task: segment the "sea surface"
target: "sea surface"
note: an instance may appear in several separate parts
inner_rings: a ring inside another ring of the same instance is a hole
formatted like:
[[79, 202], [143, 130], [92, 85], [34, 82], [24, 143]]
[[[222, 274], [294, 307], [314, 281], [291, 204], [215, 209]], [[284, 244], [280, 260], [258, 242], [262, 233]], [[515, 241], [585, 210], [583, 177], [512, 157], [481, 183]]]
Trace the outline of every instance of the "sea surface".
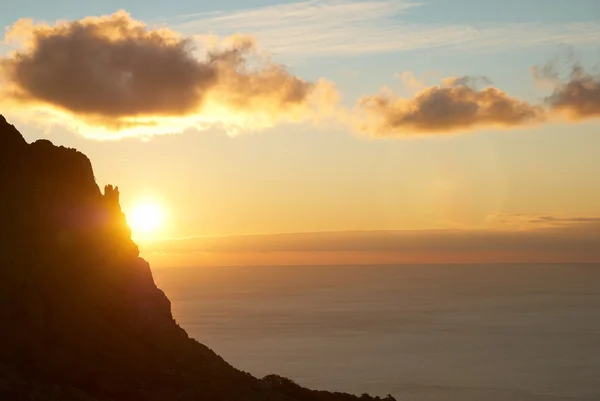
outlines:
[[408, 265], [402, 266], [239, 267], [155, 269], [155, 280], [171, 300], [175, 318], [192, 336], [208, 346], [236, 367], [261, 377], [271, 373], [278, 373], [312, 388], [385, 396], [389, 393], [402, 401], [600, 401], [600, 265]]

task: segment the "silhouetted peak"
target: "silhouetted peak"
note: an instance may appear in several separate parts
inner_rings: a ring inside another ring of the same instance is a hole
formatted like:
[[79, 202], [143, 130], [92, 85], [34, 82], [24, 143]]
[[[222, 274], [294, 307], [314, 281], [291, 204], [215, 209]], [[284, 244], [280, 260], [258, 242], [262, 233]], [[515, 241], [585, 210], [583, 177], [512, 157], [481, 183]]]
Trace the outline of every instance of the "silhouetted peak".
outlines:
[[[91, 306], [87, 313], [97, 313], [101, 310], [109, 311], [112, 324], [141, 328], [149, 320], [157, 322], [157, 315], [162, 319], [160, 324], [177, 329], [170, 314], [170, 304], [162, 292], [156, 288], [148, 265], [140, 259], [138, 249], [131, 239], [131, 233], [120, 207], [118, 189], [108, 184], [103, 195], [96, 184], [90, 160], [82, 153], [74, 149], [54, 145], [51, 141], [42, 138], [28, 145], [12, 125], [5, 124], [2, 129], [6, 137], [20, 138], [24, 146], [16, 158], [13, 151], [0, 156], [0, 185], [6, 193], [0, 200], [0, 279], [8, 287], [21, 288], [23, 279], [35, 295], [19, 301], [29, 306], [19, 313], [26, 323], [41, 317], [43, 322], [37, 326], [39, 332], [52, 331], [47, 325], [51, 310], [66, 308], [65, 298], [77, 302], [87, 301]], [[86, 327], [79, 327], [78, 321], [87, 319], [81, 316], [71, 316], [61, 324], [63, 330], [76, 329], [85, 333]], [[5, 294], [0, 293], [0, 302]], [[149, 311], [147, 305], [153, 305]]]
[[46, 149], [53, 148], [54, 146], [54, 145], [50, 140], [46, 139], [38, 139], [31, 144], [32, 146], [45, 147]]
[[8, 123], [4, 116], [0, 114], [0, 152], [7, 152], [11, 150], [14, 150], [18, 147], [22, 147], [27, 144], [25, 140], [18, 130], [12, 125]]

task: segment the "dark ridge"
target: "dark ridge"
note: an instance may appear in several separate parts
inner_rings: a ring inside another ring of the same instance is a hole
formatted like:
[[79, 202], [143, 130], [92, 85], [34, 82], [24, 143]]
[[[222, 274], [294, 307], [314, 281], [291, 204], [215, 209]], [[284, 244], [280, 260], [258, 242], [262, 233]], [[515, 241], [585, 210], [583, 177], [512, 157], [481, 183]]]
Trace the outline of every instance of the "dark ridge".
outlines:
[[55, 146], [46, 139], [28, 144], [17, 130], [0, 115], [0, 304], [0, 401], [190, 401], [315, 400], [330, 401], [377, 400], [381, 398], [308, 390], [287, 379], [273, 375], [258, 379], [231, 366], [209, 348], [190, 338], [172, 317], [170, 301], [154, 282], [149, 265], [139, 255], [119, 203], [119, 190], [109, 185], [101, 192], [96, 183], [90, 160], [78, 150]]

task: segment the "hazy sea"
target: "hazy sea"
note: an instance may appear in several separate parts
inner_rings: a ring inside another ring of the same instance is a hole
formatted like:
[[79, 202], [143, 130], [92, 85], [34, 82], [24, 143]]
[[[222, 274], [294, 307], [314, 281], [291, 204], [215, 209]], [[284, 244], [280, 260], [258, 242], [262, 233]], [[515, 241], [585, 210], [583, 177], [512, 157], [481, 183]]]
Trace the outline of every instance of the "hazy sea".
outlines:
[[155, 280], [171, 299], [176, 320], [195, 338], [207, 345], [236, 367], [261, 377], [274, 372], [291, 378], [301, 384], [314, 388], [380, 395], [392, 394], [400, 401], [600, 401], [600, 265], [420, 265], [416, 266], [306, 267], [248, 267], [155, 269]]

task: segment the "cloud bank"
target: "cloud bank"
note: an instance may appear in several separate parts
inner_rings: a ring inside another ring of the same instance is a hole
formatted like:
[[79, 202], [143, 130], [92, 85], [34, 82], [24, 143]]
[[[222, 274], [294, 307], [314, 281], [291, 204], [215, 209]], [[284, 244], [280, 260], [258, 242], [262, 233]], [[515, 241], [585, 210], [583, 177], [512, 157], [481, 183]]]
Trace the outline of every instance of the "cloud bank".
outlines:
[[[330, 119], [374, 137], [395, 137], [457, 133], [486, 128], [514, 128], [528, 126], [560, 118], [575, 121], [600, 117], [600, 79], [576, 65], [567, 79], [560, 80], [552, 65], [533, 69], [535, 80], [551, 84], [553, 93], [537, 105], [521, 100], [493, 86], [487, 78], [466, 76], [446, 79], [440, 85], [427, 87], [413, 79], [406, 83], [421, 89], [413, 98], [405, 98], [387, 89], [360, 97], [351, 111], [340, 106], [338, 92], [334, 84], [323, 79], [311, 82], [296, 76], [259, 49], [253, 37], [237, 34], [221, 39], [211, 35], [186, 37], [168, 28], [154, 29], [123, 11], [111, 15], [45, 24], [23, 18], [6, 30], [5, 43], [16, 44], [16, 50], [0, 60], [0, 94], [3, 106], [15, 106], [18, 111], [25, 110], [38, 121], [66, 125], [91, 138], [116, 139], [126, 136], [150, 136], [158, 134], [182, 132], [188, 128], [204, 129], [218, 127], [232, 134], [260, 130], [282, 123], [317, 122]], [[229, 14], [200, 15], [220, 26], [237, 25], [258, 30], [291, 19], [309, 27], [326, 16], [341, 26], [353, 15], [357, 18], [348, 30], [362, 26], [361, 18], [371, 15], [374, 19], [420, 6], [416, 3], [380, 1], [371, 2], [321, 1], [312, 0]], [[294, 38], [320, 37], [317, 31], [311, 36], [304, 30], [283, 38], [294, 43]], [[564, 36], [547, 34], [556, 42], [564, 41]], [[192, 20], [182, 24], [194, 24], [197, 18], [192, 16]], [[276, 14], [283, 16], [281, 22], [274, 18]], [[593, 29], [585, 38], [595, 37]], [[317, 51], [320, 47], [311, 42], [311, 47]], [[243, 24], [252, 19], [253, 25]]]
[[[20, 20], [8, 29], [5, 40], [19, 42], [21, 48], [0, 61], [0, 71], [6, 83], [3, 96], [18, 105], [43, 106], [84, 123], [91, 127], [102, 127], [112, 131], [145, 128], [157, 132], [178, 125], [182, 128], [216, 122], [246, 130], [267, 127], [282, 121], [297, 121], [315, 118], [337, 102], [337, 93], [333, 84], [322, 80], [315, 83], [302, 80], [258, 52], [253, 38], [236, 35], [206, 49], [204, 59], [194, 57], [194, 41], [168, 29], [151, 29], [122, 11], [108, 16], [91, 17], [69, 22], [59, 22], [54, 25], [37, 24], [30, 20]], [[167, 121], [167, 127], [160, 126]]]
[[594, 216], [584, 217], [513, 215], [500, 217], [507, 220], [506, 225], [500, 224], [495, 229], [448, 230], [349, 231], [215, 237], [196, 237], [165, 240], [141, 245], [141, 252], [159, 265], [184, 265], [191, 266], [214, 265], [349, 264], [413, 263], [572, 263], [578, 262], [600, 263], [600, 218]]

